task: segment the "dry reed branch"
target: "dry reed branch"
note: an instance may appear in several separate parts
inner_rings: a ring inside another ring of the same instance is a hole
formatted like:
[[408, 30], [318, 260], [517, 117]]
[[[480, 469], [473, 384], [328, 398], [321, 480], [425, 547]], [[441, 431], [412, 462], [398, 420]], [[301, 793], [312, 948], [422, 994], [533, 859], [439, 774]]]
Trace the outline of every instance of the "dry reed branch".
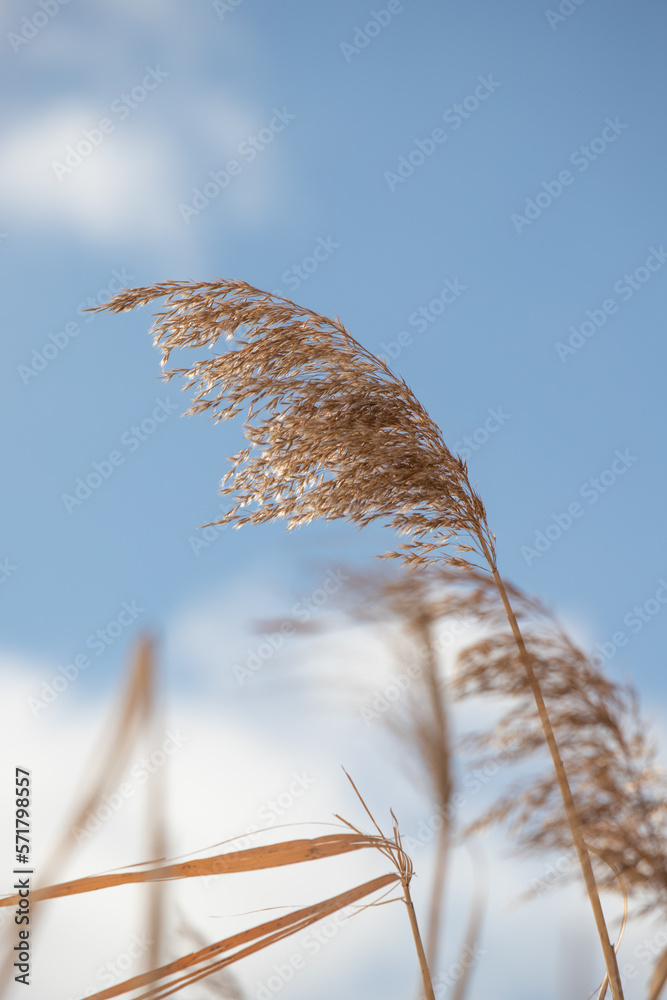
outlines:
[[[169, 370], [165, 376], [184, 375], [196, 395], [188, 413], [207, 412], [215, 420], [230, 419], [248, 406], [245, 434], [251, 446], [231, 457], [232, 467], [223, 480], [221, 494], [231, 497], [231, 508], [217, 523], [261, 523], [283, 516], [291, 528], [318, 518], [345, 518], [363, 526], [380, 519], [411, 540], [387, 556], [400, 556], [410, 568], [442, 563], [469, 568], [468, 553], [475, 553], [487, 564], [502, 601], [536, 705], [555, 771], [593, 912], [614, 999], [622, 1000], [623, 993], [614, 950], [611, 945], [593, 871], [565, 770], [536, 675], [505, 586], [496, 566], [495, 547], [482, 501], [469, 482], [466, 463], [447, 449], [440, 430], [403, 381], [352, 337], [338, 319], [332, 320], [240, 281], [168, 282], [121, 292], [94, 311], [122, 312], [164, 297], [167, 303], [153, 327], [164, 366], [175, 349], [214, 346], [222, 334], [237, 348], [186, 368]], [[450, 540], [461, 555], [451, 554]]]
[[156, 985], [133, 1000], [159, 1000], [177, 992], [184, 987], [220, 971], [229, 965], [241, 959], [304, 929], [327, 916], [397, 882], [400, 876], [392, 872], [317, 904], [296, 911], [217, 942], [148, 973], [137, 976], [93, 995], [87, 1000], [106, 1000], [135, 991], [144, 986]]
[[[399, 839], [388, 841], [382, 836], [369, 836], [355, 831], [307, 840], [286, 842], [186, 862], [137, 866], [138, 870], [129, 870], [87, 877], [36, 891], [33, 895], [33, 902], [141, 882], [219, 874], [257, 871], [331, 857], [368, 847], [378, 849], [396, 864], [397, 871], [383, 876], [317, 904], [299, 910], [206, 947], [159, 968], [154, 969], [93, 995], [92, 1000], [109, 1000], [148, 986], [152, 988], [134, 1000], [154, 1000], [171, 995], [183, 987], [221, 970], [227, 965], [301, 930], [331, 913], [398, 882], [405, 886], [405, 871], [412, 872], [412, 864], [402, 850]], [[16, 905], [18, 895], [0, 898], [0, 906]]]
[[518, 651], [520, 661], [526, 673], [529, 686], [535, 702], [554, 767], [570, 830], [574, 842], [601, 944], [611, 988], [613, 1000], [623, 1000], [623, 991], [615, 951], [611, 943], [591, 861], [584, 838], [583, 830], [571, 790], [568, 777], [545, 704], [538, 678], [534, 671], [534, 658], [528, 651], [503, 581], [490, 555], [488, 560], [493, 572], [493, 578], [499, 592]]
[[[353, 833], [335, 834], [310, 840], [288, 842], [174, 864], [140, 866], [138, 871], [129, 870], [79, 879], [61, 885], [44, 888], [34, 893], [33, 902], [141, 882], [226, 873], [255, 871], [336, 856], [350, 851], [371, 847], [390, 859], [397, 870], [320, 903], [302, 909], [215, 943], [161, 967], [149, 971], [94, 995], [90, 1000], [107, 1000], [133, 992], [145, 986], [152, 987], [134, 1000], [157, 1000], [175, 993], [183, 987], [219, 971], [229, 964], [266, 947], [367, 896], [397, 883], [401, 884], [423, 976], [427, 1000], [435, 1000], [409, 890], [413, 870], [411, 861], [403, 850], [397, 824], [394, 817], [394, 839], [385, 838], [378, 826], [378, 836], [368, 836], [343, 820]], [[1, 906], [17, 905], [18, 895], [0, 898]]]
[[[31, 894], [32, 902], [78, 894], [123, 885], [154, 881], [246, 872], [278, 867], [329, 857], [377, 845], [377, 839], [363, 835], [349, 834], [332, 834], [321, 837], [284, 842], [175, 863], [140, 865], [130, 869], [81, 878], [35, 890]], [[0, 896], [0, 907], [18, 905], [19, 895]]]

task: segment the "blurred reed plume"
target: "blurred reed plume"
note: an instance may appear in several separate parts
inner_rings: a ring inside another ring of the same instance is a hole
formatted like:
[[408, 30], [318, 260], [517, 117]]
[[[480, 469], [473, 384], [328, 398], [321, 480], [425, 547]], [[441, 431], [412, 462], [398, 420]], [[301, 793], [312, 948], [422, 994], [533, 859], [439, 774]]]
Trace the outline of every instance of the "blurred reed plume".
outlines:
[[[397, 668], [408, 685], [382, 719], [400, 745], [402, 761], [416, 764], [416, 777], [426, 784], [431, 804], [435, 804], [439, 818], [426, 935], [426, 954], [430, 969], [437, 969], [441, 952], [446, 880], [450, 854], [457, 837], [453, 796], [455, 788], [455, 749], [450, 717], [452, 694], [442, 670], [437, 633], [443, 618], [464, 616], [476, 571], [430, 567], [417, 574], [410, 572], [390, 575], [384, 572], [358, 574], [350, 568], [347, 588], [342, 597], [346, 612], [355, 621], [379, 624], [386, 644], [393, 653]], [[480, 850], [469, 845], [476, 869], [476, 883], [458, 965], [462, 971], [455, 984], [452, 1000], [463, 1000], [470, 984], [472, 967], [465, 957], [474, 953], [479, 939], [485, 902], [484, 865]], [[490, 604], [498, 606], [498, 596], [493, 587]], [[484, 582], [490, 581], [488, 575], [479, 574]], [[365, 709], [372, 717], [378, 714]]]
[[[355, 620], [380, 621], [399, 628], [409, 641], [401, 645], [393, 631], [386, 638], [399, 652], [399, 666], [418, 663], [413, 682], [383, 721], [416, 754], [439, 802], [446, 805], [452, 796], [455, 751], [474, 756], [473, 767], [515, 767], [538, 761], [544, 750], [543, 732], [535, 715], [531, 689], [492, 577], [476, 570], [456, 571], [447, 567], [423, 571], [416, 580], [412, 574], [352, 576], [346, 596], [348, 614]], [[507, 585], [522, 632], [534, 658], [534, 665], [575, 798], [583, 837], [594, 857], [598, 884], [632, 901], [635, 914], [667, 914], [667, 776], [656, 760], [656, 748], [632, 685], [612, 682], [597, 664], [581, 650], [547, 607], [515, 586]], [[539, 767], [496, 798], [483, 815], [459, 832], [465, 838], [495, 823], [506, 823], [519, 853], [557, 852], [566, 858], [573, 845], [553, 769]], [[454, 704], [475, 698], [498, 699], [505, 708], [492, 727], [470, 733], [457, 742], [443, 736], [451, 728], [438, 722]], [[438, 649], [438, 627], [453, 618], [466, 623], [450, 677], [445, 681]], [[647, 999], [656, 1000], [667, 981], [667, 947], [657, 956]], [[439, 856], [435, 871], [429, 941], [442, 903], [442, 864]], [[445, 855], [456, 834], [448, 811], [437, 849]], [[563, 883], [576, 877], [577, 869], [568, 864], [562, 876]]]
[[[598, 665], [580, 649], [545, 606], [514, 588], [514, 602], [534, 660], [535, 667], [577, 804], [578, 815], [586, 845], [599, 862], [595, 864], [597, 883], [611, 891], [620, 891], [636, 904], [636, 913], [667, 913], [667, 781], [664, 769], [656, 762], [656, 745], [646, 721], [640, 713], [637, 694], [631, 684], [620, 685], [607, 678]], [[497, 627], [459, 651], [452, 693], [456, 699], [493, 695], [510, 699], [510, 706], [491, 730], [469, 735], [464, 745], [478, 755], [479, 762], [498, 759], [501, 748], [512, 745], [511, 767], [534, 759], [542, 748], [541, 733], [531, 710], [531, 693], [511, 635]], [[469, 833], [495, 822], [506, 822], [521, 851], [557, 851], [562, 855], [571, 849], [570, 830], [560, 807], [558, 788], [552, 771], [540, 771], [530, 782], [523, 778], [469, 828]], [[657, 958], [647, 1000], [656, 1000], [667, 980], [667, 948]], [[471, 606], [470, 611], [482, 621], [488, 616]]]
[[221, 489], [232, 505], [217, 523], [260, 523], [283, 517], [291, 528], [318, 518], [345, 518], [362, 526], [379, 519], [410, 539], [389, 556], [400, 557], [413, 569], [432, 565], [480, 568], [468, 558], [472, 552], [486, 565], [501, 598], [553, 762], [564, 807], [586, 885], [614, 999], [622, 1000], [623, 992], [615, 954], [610, 942], [591, 861], [566, 773], [533, 664], [496, 563], [495, 545], [482, 501], [469, 482], [466, 463], [447, 449], [441, 432], [403, 380], [353, 338], [339, 320], [330, 319], [240, 281], [211, 282], [168, 282], [122, 291], [94, 311], [123, 312], [164, 297], [166, 301], [153, 326], [155, 344], [161, 348], [163, 367], [175, 349], [213, 347], [221, 336], [234, 342], [235, 348], [187, 367], [168, 370], [165, 377], [184, 376], [195, 396], [188, 413], [208, 412], [215, 421], [232, 418], [248, 407], [244, 430], [251, 447], [235, 453]]
[[[70, 824], [56, 843], [40, 872], [42, 881], [48, 884], [53, 880], [72, 855], [85, 827], [86, 819], [101, 803], [104, 795], [116, 785], [129, 761], [132, 748], [143, 737], [149, 736], [155, 728], [158, 718], [157, 683], [153, 639], [144, 635], [137, 644], [129, 666], [125, 692], [109, 724], [109, 732], [92, 758], [92, 777], [80, 804], [74, 811]], [[147, 956], [147, 967], [152, 968], [158, 961], [164, 936], [162, 917], [163, 887], [159, 882], [152, 885], [148, 903], [148, 936], [151, 943]], [[165, 842], [164, 790], [158, 781], [151, 790], [148, 805], [146, 827], [148, 831], [150, 847], [155, 856], [160, 856]], [[13, 957], [11, 950], [0, 970], [0, 995], [10, 981]], [[41, 914], [38, 906], [30, 917], [33, 931], [39, 923]], [[0, 906], [7, 904], [0, 900]]]
[[431, 969], [436, 968], [441, 931], [447, 860], [451, 840], [450, 803], [453, 787], [452, 741], [448, 716], [447, 693], [439, 669], [435, 631], [440, 615], [440, 606], [434, 606], [434, 592], [431, 582], [432, 572], [412, 573], [389, 577], [384, 574], [356, 574], [350, 569], [347, 592], [347, 611], [351, 618], [365, 622], [376, 622], [389, 626], [390, 631], [386, 638], [402, 669], [409, 665], [413, 682], [402, 698], [401, 711], [395, 711], [383, 717], [403, 748], [418, 759], [421, 776], [425, 776], [430, 791], [438, 806], [443, 821], [438, 832], [435, 865], [426, 939], [426, 955]]
[[[535, 666], [576, 798], [586, 841], [609, 868], [600, 867], [599, 880], [613, 890], [619, 888], [613, 870], [620, 874], [627, 889], [643, 899], [643, 910], [667, 909], [667, 783], [663, 769], [656, 763], [656, 746], [645, 719], [640, 714], [637, 693], [631, 685], [612, 682], [573, 641], [546, 607], [523, 596], [516, 598], [523, 629], [535, 658]], [[462, 699], [483, 695], [510, 699], [510, 705], [492, 730], [469, 735], [465, 745], [477, 754], [497, 755], [498, 747], [512, 744], [511, 765], [534, 759], [544, 745], [531, 708], [530, 692], [510, 634], [498, 629], [466, 645], [457, 656], [457, 670], [451, 684], [453, 697]], [[508, 794], [487, 813], [482, 823], [512, 820], [512, 832], [523, 849], [566, 850], [571, 845], [553, 774], [547, 771]]]

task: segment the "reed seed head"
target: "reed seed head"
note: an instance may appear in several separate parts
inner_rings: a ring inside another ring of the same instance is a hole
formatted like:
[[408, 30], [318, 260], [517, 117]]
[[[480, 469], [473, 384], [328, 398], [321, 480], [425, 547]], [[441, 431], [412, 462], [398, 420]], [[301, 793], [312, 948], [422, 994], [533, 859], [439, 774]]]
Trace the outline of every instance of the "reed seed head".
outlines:
[[216, 523], [248, 524], [285, 518], [290, 529], [318, 518], [351, 520], [362, 527], [378, 519], [409, 538], [397, 555], [413, 566], [445, 561], [455, 565], [468, 565], [467, 559], [442, 550], [453, 539], [459, 553], [494, 551], [482, 501], [470, 484], [465, 461], [449, 452], [439, 429], [405, 383], [386, 364], [356, 341], [341, 323], [239, 281], [171, 282], [121, 292], [99, 309], [118, 313], [166, 296], [166, 305], [154, 321], [154, 343], [162, 349], [162, 365], [167, 365], [173, 349], [215, 347], [220, 337], [234, 342], [233, 349], [196, 362], [190, 367], [167, 370], [166, 377], [184, 376], [195, 397], [187, 413], [207, 412], [215, 421], [229, 419], [247, 408], [244, 431], [250, 446], [234, 454], [219, 491], [230, 500], [230, 508]]

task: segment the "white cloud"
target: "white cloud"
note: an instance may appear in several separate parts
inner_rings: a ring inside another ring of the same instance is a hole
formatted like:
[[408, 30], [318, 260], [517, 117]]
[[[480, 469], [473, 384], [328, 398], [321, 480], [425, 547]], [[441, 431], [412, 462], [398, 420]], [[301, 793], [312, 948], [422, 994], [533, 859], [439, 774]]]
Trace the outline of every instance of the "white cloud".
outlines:
[[[242, 163], [242, 171], [226, 189], [215, 192], [197, 215], [185, 221], [180, 205], [191, 205], [196, 192], [211, 184], [211, 174], [218, 174], [234, 156], [238, 143], [264, 126], [266, 115], [237, 107], [231, 100], [193, 98], [187, 113], [192, 149], [183, 135], [179, 144], [161, 119], [138, 119], [145, 109], [137, 108], [127, 120], [114, 119], [108, 110], [88, 104], [61, 104], [46, 112], [23, 116], [18, 124], [7, 130], [0, 146], [0, 168], [5, 179], [0, 204], [5, 226], [46, 229], [63, 228], [97, 246], [113, 242], [147, 247], [168, 259], [172, 267], [179, 266], [181, 258], [192, 267], [199, 263], [201, 236], [222, 218], [233, 228], [255, 227], [265, 223], [279, 209], [282, 166], [269, 152], [258, 154], [257, 162]], [[105, 134], [100, 128], [101, 119], [112, 122], [113, 131]]]
[[[250, 837], [251, 846], [263, 842], [250, 828], [270, 827], [269, 840], [320, 835], [331, 827], [312, 825], [312, 820], [329, 823], [343, 780], [311, 752], [295, 757], [293, 747], [281, 745], [274, 733], [237, 721], [209, 699], [181, 698], [169, 707], [163, 728], [180, 745], [150, 777], [142, 777], [162, 743], [162, 731], [133, 750], [123, 776], [107, 789], [108, 800], [79, 828], [78, 843], [59, 880], [146, 860], [149, 848], [145, 837], [147, 790], [158, 774], [166, 777], [170, 856], [206, 849], [231, 837]], [[40, 677], [54, 674], [5, 657], [2, 668], [3, 803], [13, 784], [13, 767], [23, 766], [32, 772], [31, 816], [34, 864], [38, 875], [57, 837], [66, 829], [100, 759], [100, 737], [113, 710], [108, 699], [91, 694], [85, 673], [54, 704], [34, 717], [26, 703]], [[145, 922], [145, 892], [123, 889], [106, 892], [103, 899], [85, 896], [44, 904], [44, 921], [34, 934], [33, 988], [36, 995], [61, 1000], [101, 986], [96, 971], [126, 952], [133, 934], [141, 935]], [[193, 921], [211, 941], [276, 914], [240, 915], [265, 908], [306, 905], [373, 876], [382, 859], [352, 856], [337, 864], [324, 862], [314, 874], [310, 866], [255, 875], [219, 878], [208, 886], [200, 880], [169, 886]], [[13, 811], [3, 807], [0, 834], [4, 857], [9, 857], [13, 838]], [[7, 993], [10, 1000], [24, 995], [17, 983]], [[304, 824], [291, 829], [278, 829], [281, 823]], [[261, 971], [266, 963], [260, 958], [254, 962]], [[126, 974], [141, 971], [137, 963]], [[176, 922], [171, 906], [169, 923]]]
[[[238, 143], [269, 125], [273, 108], [256, 105], [208, 76], [204, 68], [211, 58], [224, 59], [231, 47], [251, 64], [260, 58], [255, 39], [242, 18], [228, 18], [222, 26], [212, 4], [186, 10], [176, 2], [106, 0], [94, 17], [78, 17], [73, 7], [65, 6], [35, 32], [9, 63], [18, 97], [0, 145], [0, 164], [5, 180], [0, 196], [0, 213], [14, 232], [30, 229], [64, 231], [95, 247], [117, 242], [151, 251], [166, 267], [196, 272], [207, 266], [206, 241], [226, 231], [232, 241], [236, 229], [260, 227], [285, 210], [287, 178], [283, 136], [251, 162], [241, 159], [242, 172], [187, 224], [178, 205], [192, 203], [194, 191], [211, 182], [210, 172], [220, 172], [238, 153]], [[36, 100], [23, 84], [23, 74], [47, 73], [68, 66], [68, 84]], [[111, 110], [121, 95], [138, 87], [151, 67], [165, 77], [122, 119]], [[85, 130], [95, 133], [105, 116], [114, 127], [70, 173], [53, 169], [53, 163], [74, 164], [78, 144], [87, 142]], [[18, 6], [6, 16], [16, 29], [25, 15]], [[135, 43], [146, 42], [126, 49], [129, 17]], [[75, 149], [65, 161], [69, 145]]]
[[[261, 681], [240, 698], [237, 684], [217, 683], [216, 674], [247, 642], [247, 607], [258, 619], [275, 613], [278, 598], [268, 590], [250, 595], [242, 584], [235, 587], [233, 599], [222, 593], [188, 607], [175, 619], [165, 643], [172, 673], [163, 729], [187, 737], [165, 765], [170, 838], [167, 851], [173, 857], [239, 837], [261, 842], [252, 827], [270, 826], [269, 840], [325, 833], [336, 811], [365, 826], [367, 821], [338, 768], [344, 762], [384, 824], [390, 805], [397, 811], [404, 835], [416, 837], [431, 807], [427, 799], [400, 774], [400, 752], [387, 753], [382, 723], [366, 728], [358, 718], [346, 722], [307, 695]], [[578, 887], [552, 889], [529, 903], [515, 904], [534, 878], [545, 878], [552, 860], [509, 857], [503, 833], [494, 831], [479, 842], [489, 861], [488, 901], [481, 944], [485, 952], [474, 972], [474, 991], [509, 1000], [534, 986], [542, 1000], [560, 1000], [559, 989], [592, 992], [601, 966], [588, 904]], [[54, 677], [55, 666], [6, 659], [1, 664], [3, 697], [0, 701], [4, 797], [17, 764], [33, 771], [35, 858], [41, 865], [57, 833], [66, 827], [99, 755], [100, 735], [113, 708], [108, 695], [99, 694], [85, 673], [54, 704], [34, 718], [25, 701], [43, 679]], [[296, 954], [306, 963], [283, 994], [301, 1000], [313, 995], [331, 1000], [364, 984], [365, 996], [386, 996], [388, 989], [415, 989], [416, 966], [402, 906], [371, 909], [344, 925], [329, 924], [330, 937], [314, 952], [301, 935], [239, 964], [236, 970], [251, 996]], [[67, 1000], [102, 985], [97, 975], [106, 963], [126, 954], [133, 934], [142, 934], [146, 894], [119, 888], [95, 898], [60, 900], [44, 905], [45, 920], [35, 937], [35, 995]], [[198, 879], [169, 885], [168, 924], [177, 924], [176, 899], [209, 942], [279, 914], [273, 907], [305, 905], [385, 871], [382, 859], [361, 854], [258, 875], [219, 878], [208, 885]], [[132, 751], [123, 781], [134, 782], [135, 790], [112, 815], [91, 817], [92, 836], [78, 846], [62, 877], [74, 877], [146, 859], [149, 849], [145, 838], [146, 792], [153, 777], [142, 783], [132, 772], [160, 745], [161, 734]], [[446, 972], [457, 960], [475, 880], [475, 863], [464, 849], [457, 849], [450, 859], [443, 953], [438, 972]], [[352, 629], [337, 642], [353, 675], [360, 658], [365, 665], [360, 681], [381, 684], [390, 664], [365, 630]], [[636, 951], [657, 932], [649, 922], [631, 922], [621, 958], [638, 969], [630, 989], [648, 980], [651, 964]], [[411, 850], [416, 872], [414, 896], [421, 914], [427, 910], [435, 838]], [[318, 679], [321, 636], [314, 647], [303, 646], [297, 664]], [[12, 812], [3, 808], [0, 830], [3, 857], [11, 857]], [[563, 953], [572, 969], [572, 979], [558, 987]], [[605, 904], [616, 928], [620, 904], [612, 898]], [[577, 925], [580, 945], [564, 938], [565, 929]], [[305, 778], [304, 794], [293, 795], [295, 774]], [[329, 667], [335, 669], [337, 653], [328, 643]], [[17, 986], [8, 999], [24, 996]], [[304, 824], [280, 830], [280, 824]], [[133, 965], [125, 974], [141, 971]]]
[[[0, 148], [0, 163], [5, 179], [4, 213], [16, 224], [23, 222], [45, 227], [56, 223], [82, 233], [87, 239], [97, 242], [131, 236], [147, 242], [162, 240], [179, 229], [173, 197], [175, 161], [173, 155], [157, 134], [138, 134], [129, 132], [123, 122], [118, 123], [116, 134], [102, 134], [97, 125], [101, 116], [95, 108], [79, 106], [60, 107], [33, 122], [23, 123], [7, 134]], [[85, 134], [99, 138], [99, 145], [94, 147]], [[80, 156], [76, 151], [78, 143], [81, 150], [90, 150], [89, 155]], [[57, 163], [64, 165], [60, 180], [56, 174]], [[68, 157], [67, 147], [74, 150]]]

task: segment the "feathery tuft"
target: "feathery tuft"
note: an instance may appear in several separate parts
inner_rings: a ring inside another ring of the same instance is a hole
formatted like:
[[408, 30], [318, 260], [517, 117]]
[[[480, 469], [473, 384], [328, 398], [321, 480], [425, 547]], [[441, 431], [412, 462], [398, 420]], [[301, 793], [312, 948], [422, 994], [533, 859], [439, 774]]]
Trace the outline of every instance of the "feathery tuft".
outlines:
[[[230, 500], [230, 508], [216, 523], [248, 524], [286, 518], [289, 529], [317, 518], [350, 520], [362, 526], [379, 519], [410, 539], [392, 557], [400, 556], [410, 565], [422, 565], [443, 559], [455, 565], [468, 565], [467, 560], [441, 550], [453, 538], [459, 552], [483, 552], [482, 541], [493, 552], [484, 506], [468, 479], [466, 462], [449, 452], [439, 429], [402, 379], [352, 337], [342, 324], [240, 281], [169, 282], [122, 292], [96, 311], [120, 312], [166, 296], [166, 304], [153, 326], [155, 344], [161, 348], [164, 367], [174, 349], [214, 347], [221, 336], [234, 342], [234, 349], [167, 372], [166, 377], [184, 376], [195, 397], [187, 413], [207, 412], [215, 421], [232, 418], [247, 407], [244, 431], [251, 446], [234, 454], [219, 491]], [[472, 545], [457, 541], [464, 534]]]

